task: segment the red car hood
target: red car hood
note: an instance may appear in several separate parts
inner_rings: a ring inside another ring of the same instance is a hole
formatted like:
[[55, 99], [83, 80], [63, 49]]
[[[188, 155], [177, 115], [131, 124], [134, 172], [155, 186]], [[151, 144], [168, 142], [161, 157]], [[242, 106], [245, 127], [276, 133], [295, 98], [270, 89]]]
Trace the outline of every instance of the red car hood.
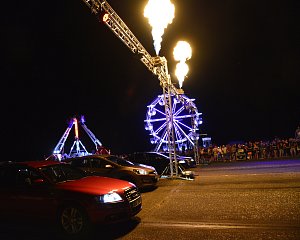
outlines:
[[57, 188], [67, 190], [80, 192], [87, 193], [94, 195], [105, 194], [112, 191], [119, 191], [119, 190], [134, 186], [134, 185], [126, 181], [111, 178], [96, 176], [91, 176], [80, 179], [71, 181], [70, 181], [59, 183], [57, 184]]

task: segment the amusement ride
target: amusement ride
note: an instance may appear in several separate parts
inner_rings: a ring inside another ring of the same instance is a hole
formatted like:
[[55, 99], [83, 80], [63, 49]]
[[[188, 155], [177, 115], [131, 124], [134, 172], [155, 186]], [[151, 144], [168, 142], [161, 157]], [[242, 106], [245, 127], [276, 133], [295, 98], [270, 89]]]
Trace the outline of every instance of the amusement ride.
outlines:
[[[99, 151], [104, 148], [102, 144], [93, 133], [86, 125], [84, 116], [83, 115], [78, 118], [79, 117], [74, 117], [70, 120], [67, 128], [63, 134], [59, 141], [55, 147], [52, 154], [49, 158], [52, 157], [57, 160], [61, 160], [65, 158], [66, 158], [89, 155], [91, 154], [86, 148], [81, 141], [79, 135], [79, 126], [81, 126], [90, 139], [94, 144], [97, 151]], [[74, 127], [74, 132], [75, 138], [73, 143], [69, 151], [66, 152], [65, 149], [66, 142], [68, 138], [73, 127]]]

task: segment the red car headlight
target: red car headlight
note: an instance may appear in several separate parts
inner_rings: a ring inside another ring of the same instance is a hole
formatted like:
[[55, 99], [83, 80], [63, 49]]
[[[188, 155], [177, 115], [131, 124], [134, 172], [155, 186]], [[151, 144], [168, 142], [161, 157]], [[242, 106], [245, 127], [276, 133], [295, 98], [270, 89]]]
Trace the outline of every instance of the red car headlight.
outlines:
[[123, 200], [121, 196], [117, 193], [115, 192], [111, 192], [113, 193], [109, 193], [96, 197], [97, 201], [98, 201], [102, 203], [111, 203], [122, 202]]

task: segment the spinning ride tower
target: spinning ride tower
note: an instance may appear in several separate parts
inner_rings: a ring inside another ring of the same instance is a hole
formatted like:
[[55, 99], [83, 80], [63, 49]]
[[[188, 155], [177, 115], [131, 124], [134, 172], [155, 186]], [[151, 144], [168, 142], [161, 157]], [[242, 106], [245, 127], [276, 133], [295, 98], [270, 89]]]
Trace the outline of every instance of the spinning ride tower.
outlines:
[[[81, 156], [90, 155], [91, 153], [87, 151], [86, 147], [83, 145], [79, 137], [79, 131], [78, 129], [79, 125], [82, 127], [95, 146], [95, 149], [99, 149], [102, 145], [102, 144], [96, 137], [88, 127], [86, 126], [84, 116], [81, 116], [79, 120], [75, 117], [71, 119], [67, 128], [57, 144], [54, 149], [52, 155], [55, 159], [60, 160], [64, 158], [74, 157]], [[65, 153], [65, 144], [74, 125], [74, 127], [75, 139], [69, 151]]]

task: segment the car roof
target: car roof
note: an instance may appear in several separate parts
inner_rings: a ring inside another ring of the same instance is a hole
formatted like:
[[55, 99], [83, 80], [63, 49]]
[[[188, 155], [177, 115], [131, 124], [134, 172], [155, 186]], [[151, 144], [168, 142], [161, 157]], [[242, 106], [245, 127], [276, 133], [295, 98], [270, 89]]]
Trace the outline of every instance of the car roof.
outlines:
[[170, 157], [168, 155], [168, 153], [162, 152], [146, 152], [144, 153], [154, 154], [166, 157]]
[[15, 164], [27, 166], [35, 168], [38, 168], [47, 166], [60, 164], [59, 162], [50, 160], [43, 160], [39, 161], [31, 161], [19, 162], [15, 162]]
[[66, 158], [61, 161], [64, 162], [68, 162], [76, 160], [83, 159], [98, 158], [107, 159], [107, 157], [113, 156], [117, 157], [118, 156], [107, 154], [100, 154], [102, 155], [96, 154], [93, 154], [89, 155], [81, 156]]
[[162, 154], [162, 152], [148, 151], [144, 152], [133, 152], [136, 154]]
[[97, 154], [93, 154], [89, 155], [79, 156], [67, 158], [65, 160], [79, 159], [86, 158], [103, 158], [111, 156], [115, 156], [116, 155], [104, 154], [99, 154], [101, 155]]

